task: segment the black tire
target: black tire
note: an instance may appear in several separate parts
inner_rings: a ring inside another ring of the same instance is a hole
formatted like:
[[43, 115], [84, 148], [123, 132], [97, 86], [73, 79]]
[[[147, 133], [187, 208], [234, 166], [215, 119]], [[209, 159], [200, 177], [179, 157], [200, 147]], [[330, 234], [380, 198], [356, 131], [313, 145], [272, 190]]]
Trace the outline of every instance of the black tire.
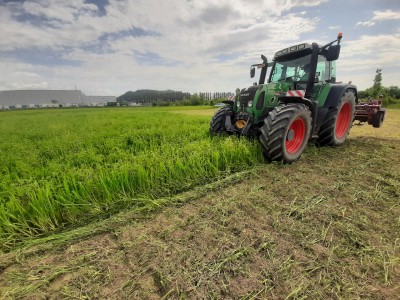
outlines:
[[372, 121], [372, 124], [374, 128], [380, 128], [383, 122], [385, 113], [384, 111], [378, 111], [375, 115]]
[[220, 109], [214, 114], [214, 115], [211, 120], [210, 125], [210, 130], [209, 128], [210, 134], [211, 136], [224, 134], [228, 134], [225, 124], [226, 119], [226, 115], [229, 115], [232, 120], [233, 114], [233, 108], [231, 107], [225, 107]]
[[260, 140], [265, 158], [269, 161], [281, 161], [285, 163], [289, 163], [298, 160], [303, 152], [308, 142], [311, 130], [311, 113], [305, 105], [301, 104], [290, 104], [286, 105], [281, 105], [274, 108], [265, 119], [260, 131]]
[[355, 100], [356, 98], [353, 90], [347, 89], [342, 95], [337, 107], [333, 107], [329, 109], [321, 126], [318, 135], [317, 144], [320, 146], [337, 146], [342, 145], [345, 141], [351, 128], [354, 119], [355, 107]]

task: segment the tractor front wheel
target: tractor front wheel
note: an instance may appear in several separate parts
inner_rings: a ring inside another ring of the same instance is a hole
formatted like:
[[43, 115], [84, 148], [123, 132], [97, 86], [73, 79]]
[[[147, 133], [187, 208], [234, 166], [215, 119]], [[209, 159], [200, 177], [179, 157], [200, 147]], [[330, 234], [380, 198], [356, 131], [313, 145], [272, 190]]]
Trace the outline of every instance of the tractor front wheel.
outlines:
[[382, 111], [378, 111], [374, 116], [372, 122], [373, 127], [376, 128], [380, 128], [383, 122], [384, 118], [384, 112]]
[[233, 109], [232, 107], [226, 107], [219, 109], [214, 115], [211, 120], [210, 125], [210, 135], [212, 136], [220, 134], [226, 134], [228, 133], [225, 125], [226, 120], [226, 116], [229, 116], [232, 120], [234, 114]]
[[321, 146], [338, 146], [344, 143], [350, 130], [354, 118], [355, 108], [355, 95], [353, 91], [348, 88], [343, 94], [339, 102], [337, 107], [333, 107], [329, 109], [325, 118], [319, 130], [317, 143]]
[[305, 105], [301, 104], [289, 104], [287, 105], [281, 105], [276, 107], [269, 113], [262, 126], [260, 132], [261, 133], [259, 138], [263, 148], [264, 155], [268, 161], [281, 161], [285, 163], [289, 163], [298, 160], [303, 152], [308, 142], [311, 130], [311, 113]]

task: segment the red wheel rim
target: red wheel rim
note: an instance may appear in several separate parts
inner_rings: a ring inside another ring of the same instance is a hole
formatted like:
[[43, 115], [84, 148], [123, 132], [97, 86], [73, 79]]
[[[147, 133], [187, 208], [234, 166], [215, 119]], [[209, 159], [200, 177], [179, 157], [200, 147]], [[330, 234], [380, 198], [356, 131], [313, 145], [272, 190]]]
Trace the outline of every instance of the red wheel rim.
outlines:
[[350, 103], [346, 102], [341, 108], [338, 115], [335, 130], [336, 136], [339, 140], [340, 139], [345, 135], [349, 127], [351, 120], [352, 115], [351, 113], [352, 111]]
[[300, 118], [299, 118], [292, 122], [291, 124], [286, 137], [286, 149], [289, 154], [291, 154], [295, 153], [299, 150], [303, 143], [306, 132], [306, 126], [304, 120]]

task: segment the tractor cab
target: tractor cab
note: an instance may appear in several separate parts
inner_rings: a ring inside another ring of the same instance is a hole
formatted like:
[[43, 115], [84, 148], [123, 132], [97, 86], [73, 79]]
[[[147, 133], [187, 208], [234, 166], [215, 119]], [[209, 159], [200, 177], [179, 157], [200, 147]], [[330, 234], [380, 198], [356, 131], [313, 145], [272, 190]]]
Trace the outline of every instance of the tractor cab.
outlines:
[[[320, 86], [327, 83], [336, 83], [336, 71], [335, 60], [338, 59], [340, 51], [340, 41], [342, 36], [340, 32], [336, 40], [322, 47], [315, 43], [310, 44], [305, 43], [289, 47], [276, 52], [273, 60], [273, 64], [268, 83], [285, 83], [288, 91], [297, 91], [288, 94], [298, 95], [310, 99], [314, 98], [313, 94], [316, 84]], [[332, 44], [338, 42], [336, 46]]]
[[[268, 81], [270, 83], [287, 83], [288, 90], [301, 90], [305, 92], [307, 88], [312, 86], [320, 82], [335, 81], [335, 66], [334, 62], [329, 62], [321, 55], [318, 56], [318, 60], [316, 64], [311, 61], [311, 53], [305, 55], [294, 57], [289, 60], [276, 59]], [[315, 76], [311, 76], [313, 72]]]

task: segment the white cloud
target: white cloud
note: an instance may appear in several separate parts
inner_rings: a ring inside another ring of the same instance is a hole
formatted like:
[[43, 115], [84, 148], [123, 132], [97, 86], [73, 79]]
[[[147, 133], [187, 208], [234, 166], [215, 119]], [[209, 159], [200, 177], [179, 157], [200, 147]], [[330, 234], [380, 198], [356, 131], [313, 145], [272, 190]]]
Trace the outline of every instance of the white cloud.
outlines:
[[345, 58], [350, 58], [353, 60], [357, 60], [364, 61], [366, 56], [370, 56], [373, 61], [379, 62], [383, 61], [384, 63], [391, 61], [392, 66], [400, 65], [400, 34], [383, 34], [374, 36], [370, 35], [362, 35], [359, 39], [350, 41], [345, 41], [344, 47], [345, 51], [342, 56]]
[[[308, 18], [304, 11], [297, 14], [286, 14], [291, 9], [297, 7], [317, 6], [327, 0], [310, 0], [306, 1], [288, 0], [283, 3], [279, 0], [249, 1], [240, 0], [170, 1], [111, 1], [105, 8], [106, 14], [100, 15], [96, 6], [92, 4], [87, 4], [82, 0], [65, 1], [61, 0], [45, 0], [41, 1], [28, 1], [1, 6], [0, 13], [1, 24], [0, 31], [3, 37], [0, 41], [0, 51], [12, 52], [23, 49], [43, 49], [43, 53], [51, 52], [67, 61], [79, 61], [81, 66], [37, 66], [20, 63], [14, 79], [40, 86], [45, 82], [52, 88], [59, 88], [65, 86], [83, 85], [89, 90], [97, 90], [104, 89], [104, 83], [113, 86], [112, 90], [121, 92], [125, 89], [144, 88], [175, 88], [185, 90], [194, 90], [209, 89], [211, 81], [217, 89], [232, 89], [231, 84], [235, 76], [245, 77], [243, 69], [252, 60], [263, 52], [270, 55], [275, 51], [298, 39], [302, 33], [313, 31], [320, 19]], [[215, 59], [224, 55], [239, 56], [229, 62], [219, 61]], [[27, 81], [28, 72], [39, 74]], [[0, 90], [8, 86], [4, 83], [0, 83]], [[0, 67], [6, 63], [4, 59], [0, 59]], [[13, 63], [18, 63], [18, 59], [14, 57]], [[7, 82], [7, 78], [0, 82]]]
[[67, 1], [59, 0], [43, 0], [39, 2], [35, 2], [29, 1], [23, 2], [22, 7], [23, 11], [33, 15], [45, 18], [51, 20], [55, 20], [59, 22], [63, 22], [70, 23], [74, 22], [78, 18], [75, 16], [81, 16], [87, 14], [89, 15], [97, 10], [97, 6], [93, 4], [87, 4], [82, 0]]
[[33, 72], [13, 72], [13, 75], [21, 76], [30, 77], [38, 77], [39, 75], [37, 73]]
[[396, 20], [400, 19], [400, 10], [396, 11], [386, 10], [384, 11], [375, 11], [374, 14], [373, 20], [376, 21]]
[[[157, 1], [153, 0], [111, 1], [105, 8], [105, 14], [100, 14], [97, 7], [82, 0], [65, 1], [57, 0], [19, 2], [0, 6], [0, 54], [5, 53], [9, 56], [0, 55], [0, 89], [36, 87], [46, 87], [54, 89], [72, 88], [76, 86], [88, 94], [111, 94], [118, 95], [128, 90], [147, 88], [165, 89], [170, 88], [189, 92], [210, 91], [233, 91], [237, 86], [242, 87], [249, 85], [248, 66], [259, 61], [261, 52], [270, 58], [278, 50], [301, 41], [305, 33], [317, 34], [322, 41], [329, 32], [315, 29], [326, 20], [314, 16], [305, 8], [320, 5], [326, 1], [311, 0], [307, 1], [251, 0]], [[362, 36], [355, 40], [344, 40], [338, 67], [339, 80], [365, 84], [362, 80], [373, 75], [377, 67], [384, 68], [384, 85], [393, 76], [388, 73], [388, 66], [399, 66], [399, 34], [391, 35], [382, 34], [378, 36]], [[15, 56], [9, 59], [10, 54], [22, 50], [38, 49], [45, 53], [53, 53], [65, 61], [64, 65], [41, 65], [24, 62]], [[385, 10], [374, 11], [373, 18], [357, 26], [367, 26], [369, 22], [398, 19], [399, 13]], [[345, 26], [341, 24], [327, 28], [331, 30], [337, 30]], [[74, 61], [80, 64], [67, 63]]]
[[368, 27], [374, 26], [377, 22], [387, 21], [390, 20], [400, 20], [400, 11], [396, 11], [386, 10], [384, 11], [374, 11], [371, 20], [357, 22], [355, 26]]
[[356, 40], [348, 41], [344, 41], [342, 46], [340, 58], [337, 63], [338, 73], [338, 78], [345, 82], [352, 80], [361, 90], [371, 86], [374, 75], [377, 68], [383, 68], [383, 85], [387, 86], [394, 85], [399, 85], [398, 80], [399, 76], [398, 71], [400, 68], [400, 34], [383, 34], [378, 36], [364, 35]]
[[361, 22], [361, 21], [356, 23], [356, 26], [369, 27], [373, 26], [377, 23], [375, 22], [371, 20], [372, 21], [367, 21]]
[[[242, 0], [198, 1], [183, 2], [178, 0], [166, 1], [113, 1], [106, 7], [107, 15], [102, 17], [95, 15], [96, 7], [92, 4], [85, 4], [83, 0], [66, 1], [58, 0], [46, 0], [41, 2], [25, 1], [20, 7], [12, 6], [5, 6], [1, 13], [2, 20], [7, 26], [7, 33], [4, 39], [0, 40], [0, 49], [9, 50], [33, 46], [55, 48], [66, 46], [72, 46], [77, 47], [82, 44], [89, 44], [96, 41], [101, 35], [137, 28], [158, 32], [174, 41], [186, 40], [193, 38], [209, 36], [219, 36], [228, 34], [233, 31], [234, 27], [247, 27], [257, 24], [265, 24], [268, 19], [279, 21], [278, 16], [296, 6], [313, 6], [325, 1], [287, 1], [283, 4], [278, 1], [247, 2]], [[41, 24], [32, 23], [29, 19], [30, 14], [40, 18]], [[25, 16], [27, 22], [18, 22], [13, 18], [17, 16]], [[263, 10], [259, 7], [269, 8]], [[280, 24], [285, 28], [285, 24]]]

